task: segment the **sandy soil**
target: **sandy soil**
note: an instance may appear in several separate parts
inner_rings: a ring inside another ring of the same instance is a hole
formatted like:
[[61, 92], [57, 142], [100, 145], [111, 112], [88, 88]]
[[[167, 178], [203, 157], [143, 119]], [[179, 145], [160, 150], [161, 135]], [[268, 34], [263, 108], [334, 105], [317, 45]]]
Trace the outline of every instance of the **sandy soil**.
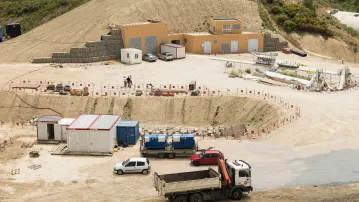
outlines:
[[250, 31], [256, 31], [261, 29], [261, 22], [255, 2], [248, 0], [137, 0], [133, 1], [129, 0], [93, 0], [29, 32], [10, 41], [0, 44], [0, 62], [29, 62], [33, 57], [50, 56], [54, 52], [68, 51], [72, 46], [81, 46], [87, 41], [99, 40], [100, 36], [109, 32], [107, 28], [109, 24], [119, 24], [145, 21], [148, 19], [157, 19], [169, 23], [169, 31], [174, 32], [197, 31], [204, 31], [209, 17], [236, 17], [242, 19], [246, 22], [245, 30]]
[[304, 51], [308, 51], [310, 52], [319, 54], [330, 57], [334, 59], [348, 61], [354, 63], [358, 63], [359, 61], [359, 53], [354, 53], [352, 48], [343, 41], [335, 38], [331, 38], [327, 40], [320, 36], [318, 36], [307, 34], [301, 36], [297, 34], [292, 34], [291, 36], [298, 41], [304, 50]]
[[[65, 96], [47, 96], [38, 94], [36, 95], [22, 95], [21, 98], [33, 106], [37, 106], [43, 108], [50, 108], [58, 112], [62, 113], [62, 116], [76, 118], [80, 113], [101, 114], [121, 114], [123, 120], [137, 120], [145, 124], [176, 126], [193, 126], [198, 127], [214, 125], [219, 125], [228, 126], [240, 124], [244, 124], [248, 126], [257, 126], [274, 119], [279, 119], [283, 114], [278, 111], [278, 107], [259, 99], [254, 99], [246, 97], [204, 97], [196, 98], [192, 97], [178, 98], [119, 98], [87, 97]], [[0, 107], [3, 107], [0, 112], [0, 120], [6, 122], [25, 123], [34, 117], [39, 117], [44, 114], [57, 114], [49, 110], [37, 110], [32, 108], [25, 104], [13, 94], [7, 93], [0, 93], [0, 97], [4, 97], [0, 101]]]
[[[66, 80], [84, 78], [98, 82], [108, 82], [115, 81], [130, 73], [137, 83], [187, 83], [192, 80], [196, 80], [210, 88], [258, 89], [281, 96], [290, 102], [297, 103], [301, 109], [301, 116], [297, 121], [286, 125], [256, 140], [214, 140], [210, 138], [200, 139], [199, 145], [204, 148], [212, 146], [221, 150], [230, 159], [244, 159], [253, 166], [253, 182], [256, 192], [250, 194], [249, 201], [331, 201], [357, 201], [358, 185], [348, 185], [341, 187], [316, 187], [283, 189], [279, 188], [303, 186], [345, 184], [359, 182], [359, 165], [356, 161], [359, 157], [359, 128], [357, 123], [359, 111], [356, 103], [359, 99], [358, 91], [346, 91], [331, 93], [312, 93], [293, 90], [289, 88], [269, 86], [257, 83], [253, 81], [240, 79], [230, 79], [224, 71], [224, 62], [213, 61], [203, 56], [188, 56], [185, 60], [173, 61], [170, 66], [163, 62], [153, 63], [145, 63], [134, 66], [112, 65], [91, 65], [86, 70], [84, 66], [77, 68], [66, 67], [62, 69], [49, 68], [44, 72], [26, 76], [32, 80], [48, 78]], [[164, 201], [157, 196], [152, 184], [152, 176], [134, 175], [119, 176], [113, 175], [111, 169], [115, 163], [130, 157], [139, 155], [138, 146], [126, 148], [116, 153], [111, 157], [99, 158], [87, 157], [52, 156], [48, 153], [57, 147], [53, 146], [36, 145], [32, 148], [26, 150], [25, 154], [32, 150], [40, 150], [40, 158], [32, 159], [27, 155], [13, 161], [1, 164], [1, 170], [0, 199], [4, 201], [48, 201], [52, 200], [79, 201], [87, 200], [106, 201], [122, 200], [129, 201]], [[198, 169], [189, 165], [189, 159], [161, 160], [151, 158], [153, 172], [167, 173]], [[310, 56], [304, 59], [291, 55], [285, 56], [280, 54], [280, 58], [306, 62], [310, 66], [322, 68], [321, 64], [329, 69], [336, 70], [342, 66], [338, 62], [315, 58]], [[40, 66], [28, 65], [1, 65], [2, 72], [11, 77], [29, 70], [38, 68]], [[22, 171], [16, 175], [11, 175], [11, 169], [18, 168]], [[252, 58], [246, 54], [239, 56], [230, 56], [237, 59]], [[32, 165], [41, 165], [40, 169], [34, 170], [27, 168]], [[20, 133], [24, 133], [19, 125], [12, 129]], [[357, 73], [359, 69], [348, 63], [352, 68], [353, 72]], [[82, 76], [73, 73], [74, 69]], [[264, 193], [256, 191], [270, 190]], [[22, 113], [16, 112], [19, 118]], [[3, 80], [7, 77], [0, 75]]]

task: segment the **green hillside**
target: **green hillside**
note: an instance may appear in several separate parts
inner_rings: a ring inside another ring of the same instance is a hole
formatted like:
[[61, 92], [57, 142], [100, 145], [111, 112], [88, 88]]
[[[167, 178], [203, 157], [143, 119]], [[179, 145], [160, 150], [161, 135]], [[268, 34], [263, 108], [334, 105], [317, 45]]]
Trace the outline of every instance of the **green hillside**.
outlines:
[[22, 29], [22, 33], [28, 32], [28, 31], [59, 16], [84, 3], [90, 0], [0, 0], [0, 23], [4, 30], [5, 24], [10, 23], [21, 23]]
[[326, 7], [330, 7], [341, 10], [342, 11], [355, 12], [359, 12], [359, 0], [315, 0], [314, 4], [318, 7], [324, 6]]

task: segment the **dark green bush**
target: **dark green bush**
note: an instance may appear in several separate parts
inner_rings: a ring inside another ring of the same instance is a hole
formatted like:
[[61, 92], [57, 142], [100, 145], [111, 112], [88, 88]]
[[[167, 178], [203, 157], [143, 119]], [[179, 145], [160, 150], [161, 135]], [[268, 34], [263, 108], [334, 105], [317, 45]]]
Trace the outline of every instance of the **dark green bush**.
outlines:
[[1, 24], [0, 26], [5, 27], [5, 24], [10, 23], [21, 23], [22, 27], [22, 32], [24, 33], [46, 22], [51, 20], [76, 7], [90, 0], [0, 0], [0, 20]]

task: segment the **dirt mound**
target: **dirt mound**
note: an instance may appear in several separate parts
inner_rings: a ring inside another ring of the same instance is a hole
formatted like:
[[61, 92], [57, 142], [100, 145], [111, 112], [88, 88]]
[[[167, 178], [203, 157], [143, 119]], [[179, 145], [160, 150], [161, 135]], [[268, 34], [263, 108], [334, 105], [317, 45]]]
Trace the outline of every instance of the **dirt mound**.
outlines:
[[43, 25], [38, 27], [31, 31], [10, 41], [0, 44], [0, 62], [29, 62], [33, 57], [51, 56], [52, 52], [68, 51], [72, 46], [81, 46], [87, 41], [99, 40], [100, 36], [108, 32], [107, 28], [109, 24], [117, 24], [139, 22], [149, 19], [156, 19], [164, 21], [169, 24], [169, 30], [178, 32], [191, 31], [201, 31], [206, 29], [206, 21], [210, 17], [236, 17], [242, 19], [246, 22], [245, 30], [250, 31], [254, 31], [261, 28], [261, 21], [259, 17], [257, 6], [253, 1], [247, 0], [147, 0], [93, 0]]
[[[132, 98], [124, 99], [109, 97], [111, 98], [103, 98], [67, 96], [55, 96], [25, 95], [25, 94], [20, 97], [30, 104], [37, 107], [47, 108], [51, 108], [61, 113], [66, 117], [75, 117], [82, 113], [109, 114], [118, 114], [122, 116], [122, 120], [138, 120], [142, 123], [148, 124], [159, 125], [196, 126], [222, 125], [231, 126], [241, 124], [255, 126], [269, 120], [278, 118], [280, 114], [279, 110], [274, 106], [262, 100], [257, 100], [244, 97], [196, 97], [174, 98], [162, 98], [158, 97], [144, 98]], [[6, 93], [0, 93], [0, 97], [4, 97], [0, 101], [0, 121], [25, 122], [32, 118], [47, 114], [54, 114], [49, 110], [38, 110], [28, 106], [16, 98], [14, 94]]]

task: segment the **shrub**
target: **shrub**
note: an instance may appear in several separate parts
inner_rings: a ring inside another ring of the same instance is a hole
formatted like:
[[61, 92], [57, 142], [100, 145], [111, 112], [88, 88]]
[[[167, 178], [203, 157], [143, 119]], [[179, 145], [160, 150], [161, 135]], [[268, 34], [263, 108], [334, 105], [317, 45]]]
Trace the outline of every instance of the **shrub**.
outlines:
[[278, 6], [274, 6], [273, 8], [272, 6], [271, 13], [276, 14], [282, 13], [281, 12], [281, 8]]
[[250, 68], [246, 68], [245, 71], [247, 74], [251, 74], [251, 69]]
[[267, 4], [271, 4], [274, 3], [274, 0], [265, 0]]
[[296, 25], [293, 21], [289, 20], [286, 20], [283, 25], [284, 28], [286, 32], [291, 32], [295, 30], [296, 26]]
[[288, 21], [288, 19], [287, 15], [283, 14], [280, 15], [276, 17], [278, 18], [276, 18], [278, 23], [281, 25], [283, 25], [283, 24], [287, 19]]

